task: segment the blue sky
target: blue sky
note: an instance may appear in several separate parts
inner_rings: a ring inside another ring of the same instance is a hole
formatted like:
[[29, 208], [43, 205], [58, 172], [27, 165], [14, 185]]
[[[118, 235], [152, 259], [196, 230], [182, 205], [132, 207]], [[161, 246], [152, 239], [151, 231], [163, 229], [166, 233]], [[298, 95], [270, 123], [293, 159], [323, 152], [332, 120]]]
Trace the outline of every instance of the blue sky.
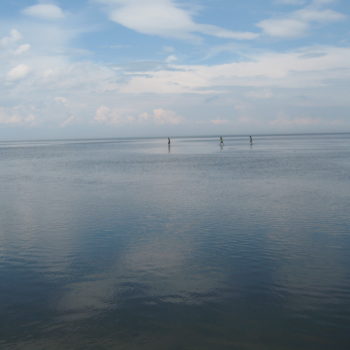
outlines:
[[47, 138], [200, 135], [350, 131], [350, 24], [350, 2], [346, 0], [78, 0], [37, 1], [19, 0], [1, 0], [0, 8], [0, 138]]

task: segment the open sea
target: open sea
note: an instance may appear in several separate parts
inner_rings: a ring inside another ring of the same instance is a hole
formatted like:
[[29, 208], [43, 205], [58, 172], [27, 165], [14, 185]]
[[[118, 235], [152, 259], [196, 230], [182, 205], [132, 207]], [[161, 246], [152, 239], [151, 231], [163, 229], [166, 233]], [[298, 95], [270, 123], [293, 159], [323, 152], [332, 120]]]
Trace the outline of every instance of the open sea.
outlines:
[[306, 135], [255, 136], [251, 147], [248, 136], [226, 136], [222, 148], [217, 137], [174, 138], [169, 149], [166, 138], [0, 142], [0, 350], [112, 349], [131, 350], [222, 350], [350, 350], [350, 134], [315, 134]]

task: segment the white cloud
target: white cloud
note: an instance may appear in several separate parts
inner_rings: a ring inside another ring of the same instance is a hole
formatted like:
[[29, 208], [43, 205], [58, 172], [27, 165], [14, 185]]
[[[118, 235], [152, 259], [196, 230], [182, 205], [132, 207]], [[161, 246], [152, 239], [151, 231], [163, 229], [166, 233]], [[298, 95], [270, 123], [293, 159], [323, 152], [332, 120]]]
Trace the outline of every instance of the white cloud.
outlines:
[[94, 118], [95, 121], [104, 124], [121, 124], [132, 121], [134, 118], [131, 116], [130, 111], [121, 109], [122, 108], [111, 108], [104, 105], [101, 105], [96, 111]]
[[36, 118], [36, 116], [30, 112], [25, 113], [18, 107], [9, 108], [5, 108], [0, 106], [0, 124], [11, 124], [15, 125], [26, 124], [31, 125], [35, 122]]
[[182, 117], [178, 115], [173, 111], [168, 110], [161, 108], [157, 108], [152, 111], [152, 113], [147, 113], [147, 112], [140, 114], [138, 120], [145, 121], [151, 121], [157, 124], [171, 124], [176, 125], [181, 123], [184, 121], [183, 117]]
[[227, 30], [216, 26], [210, 25], [203, 25], [197, 24], [196, 29], [197, 27], [196, 31], [205, 34], [221, 38], [233, 39], [242, 40], [249, 40], [256, 39], [259, 35], [258, 33], [248, 32], [239, 32]]
[[307, 9], [304, 9], [300, 10], [295, 13], [297, 17], [306, 22], [313, 22], [311, 21], [325, 23], [338, 21], [343, 20], [347, 17], [346, 16], [338, 12], [329, 9], [325, 10]]
[[[190, 66], [172, 65], [169, 70], [149, 71], [141, 72], [130, 77], [130, 78], [120, 89], [121, 92], [134, 94], [141, 93], [150, 93], [173, 94], [190, 93], [194, 92], [201, 93], [207, 93], [214, 92], [210, 90], [210, 74], [207, 69], [211, 69], [205, 66]], [[202, 90], [206, 88], [207, 90]]]
[[10, 32], [9, 36], [4, 37], [0, 39], [0, 47], [6, 47], [15, 43], [22, 39], [22, 34], [16, 29], [12, 29]]
[[141, 2], [139, 1], [129, 0], [131, 1], [116, 1], [114, 2], [117, 6], [113, 8], [110, 14], [110, 18], [114, 21], [128, 28], [145, 34], [158, 35], [172, 37], [186, 37], [188, 33], [193, 31], [195, 26], [189, 14], [173, 5], [171, 1], [166, 0], [146, 1]]
[[305, 35], [313, 23], [318, 23], [325, 24], [343, 20], [347, 17], [343, 14], [329, 9], [323, 9], [319, 7], [323, 4], [333, 2], [328, 0], [323, 0], [321, 1], [314, 1], [311, 5], [300, 10], [295, 11], [283, 17], [267, 19], [259, 22], [257, 26], [261, 28], [269, 36], [285, 38], [296, 38]]
[[7, 74], [7, 80], [13, 81], [21, 79], [25, 77], [29, 74], [30, 71], [30, 67], [28, 65], [24, 64], [20, 64], [10, 70]]
[[288, 38], [299, 37], [303, 35], [309, 27], [307, 22], [302, 21], [297, 19], [289, 18], [283, 19], [274, 19], [264, 20], [258, 23], [258, 26], [263, 29], [264, 33], [271, 36], [275, 37]]
[[111, 108], [104, 105], [101, 105], [96, 111], [94, 118], [95, 121], [104, 124], [114, 124], [137, 123], [142, 123], [165, 124], [169, 124], [176, 125], [182, 123], [184, 119], [173, 111], [161, 108], [157, 108], [150, 112], [145, 112], [137, 114], [135, 111], [127, 110], [120, 108]]
[[[129, 81], [120, 88], [120, 92], [137, 94], [144, 93], [171, 94], [184, 93], [211, 94], [217, 92], [222, 92], [234, 86], [269, 87], [286, 87], [293, 88], [322, 86], [332, 79], [350, 79], [350, 48], [325, 47], [321, 48], [307, 49], [285, 53], [267, 53], [257, 56], [251, 57], [245, 61], [210, 66], [200, 65], [174, 65], [168, 70], [141, 72], [130, 77]], [[269, 96], [265, 94], [265, 98]]]
[[14, 55], [21, 55], [29, 51], [31, 47], [31, 45], [29, 44], [23, 44], [19, 46], [13, 51]]
[[51, 20], [55, 20], [64, 18], [64, 14], [61, 8], [53, 4], [38, 4], [25, 8], [22, 12], [26, 15], [43, 19]]
[[100, 106], [96, 111], [95, 115], [94, 120], [98, 122], [108, 122], [111, 118], [110, 119], [111, 109], [105, 106]]
[[178, 60], [178, 58], [174, 55], [170, 55], [166, 58], [166, 62], [168, 63], [172, 63]]
[[150, 0], [146, 1], [132, 0], [94, 0], [109, 6], [109, 16], [111, 20], [130, 29], [144, 34], [175, 38], [186, 39], [194, 38], [194, 34], [197, 33], [224, 38], [237, 39], [241, 40], [248, 39], [253, 39], [257, 37], [257, 33], [231, 31], [216, 26], [196, 23], [193, 19], [191, 14], [183, 9], [173, 0]]

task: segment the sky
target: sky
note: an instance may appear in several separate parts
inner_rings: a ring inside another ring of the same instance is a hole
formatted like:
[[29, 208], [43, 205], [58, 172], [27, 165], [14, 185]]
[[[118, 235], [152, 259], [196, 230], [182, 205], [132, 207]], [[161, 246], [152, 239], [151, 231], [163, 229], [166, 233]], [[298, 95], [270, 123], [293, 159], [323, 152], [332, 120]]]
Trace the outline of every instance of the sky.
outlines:
[[350, 0], [66, 0], [46, 1], [16, 0], [0, 0], [0, 139], [172, 136], [328, 132], [350, 132]]

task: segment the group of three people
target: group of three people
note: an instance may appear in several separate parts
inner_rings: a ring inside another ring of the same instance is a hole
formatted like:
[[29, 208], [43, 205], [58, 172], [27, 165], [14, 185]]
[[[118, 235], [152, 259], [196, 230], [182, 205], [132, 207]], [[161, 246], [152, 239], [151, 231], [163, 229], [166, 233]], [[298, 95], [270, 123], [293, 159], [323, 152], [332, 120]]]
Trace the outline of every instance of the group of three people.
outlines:
[[[224, 137], [220, 136], [220, 145], [223, 145], [224, 143], [223, 138]], [[250, 140], [250, 143], [252, 146], [253, 142], [252, 136], [249, 136]], [[170, 138], [168, 136], [168, 144], [170, 147], [171, 142]]]

